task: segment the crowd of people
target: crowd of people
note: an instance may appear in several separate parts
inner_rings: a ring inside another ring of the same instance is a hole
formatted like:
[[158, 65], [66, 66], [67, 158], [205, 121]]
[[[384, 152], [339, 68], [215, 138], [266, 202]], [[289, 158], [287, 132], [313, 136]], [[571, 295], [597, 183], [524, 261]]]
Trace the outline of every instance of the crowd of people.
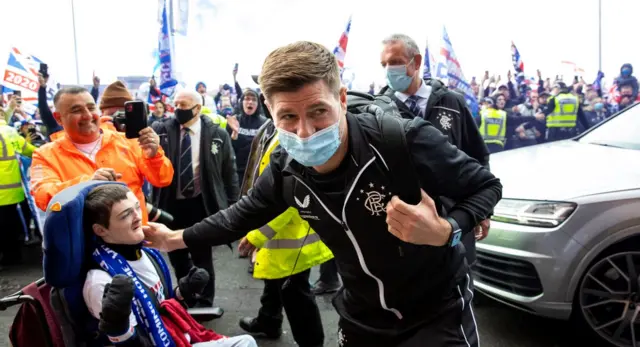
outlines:
[[[20, 95], [12, 95], [0, 114], [0, 173], [1, 265], [20, 263], [25, 227], [38, 225], [20, 218], [19, 210], [28, 212], [16, 154], [32, 157], [30, 191], [38, 208], [45, 211], [54, 196], [65, 189], [89, 180], [126, 183], [126, 187], [97, 186], [88, 196], [84, 221], [87, 231], [99, 237], [101, 245], [122, 255], [160, 302], [165, 300], [159, 275], [141, 250], [144, 237], [155, 247], [167, 252], [179, 283], [180, 300], [190, 307], [211, 308], [217, 318], [225, 312], [215, 305], [215, 276], [211, 247], [239, 241], [240, 256], [249, 258], [249, 272], [265, 282], [258, 315], [244, 318], [238, 323], [246, 332], [276, 338], [282, 334], [283, 310], [287, 314], [295, 341], [302, 347], [323, 346], [325, 335], [314, 295], [339, 292], [334, 303], [340, 316], [340, 346], [420, 346], [426, 337], [436, 345], [478, 346], [479, 338], [472, 308], [473, 282], [469, 267], [475, 263], [475, 243], [489, 233], [491, 211], [502, 195], [500, 181], [489, 172], [490, 153], [570, 138], [640, 100], [631, 65], [625, 63], [611, 95], [577, 77], [572, 82], [546, 79], [538, 72], [538, 86], [516, 81], [509, 72], [506, 81], [485, 74], [481, 81], [470, 83], [481, 105], [478, 115], [471, 112], [462, 96], [438, 80], [421, 78], [422, 56], [413, 38], [399, 34], [384, 39], [381, 59], [389, 84], [378, 91], [369, 90], [373, 100], [391, 100], [383, 116], [404, 119], [396, 134], [368, 109], [357, 109], [350, 106], [346, 89], [340, 82], [338, 65], [331, 51], [315, 43], [299, 42], [276, 49], [266, 59], [259, 76], [252, 76], [261, 89], [242, 88], [236, 80], [238, 69], [233, 69], [233, 86], [225, 85], [213, 96], [203, 81], [169, 96], [162, 94], [153, 77], [150, 81], [148, 127], [130, 140], [115, 128], [113, 119], [124, 114], [125, 103], [134, 99], [124, 83], [116, 81], [99, 94], [100, 78], [94, 78], [94, 88], [66, 87], [57, 92], [51, 109], [46, 100], [47, 76], [39, 75], [38, 110], [33, 116], [22, 111]], [[135, 280], [120, 275], [113, 277], [95, 265], [86, 280], [83, 295], [90, 312], [100, 323], [100, 331], [119, 345], [152, 345], [153, 329], [142, 327], [131, 309]], [[211, 346], [255, 346], [250, 336], [230, 338], [211, 334]], [[167, 226], [148, 222], [148, 202], [174, 216]], [[403, 136], [408, 148], [391, 148], [387, 136]], [[321, 277], [313, 286], [309, 282], [310, 269], [321, 264]], [[407, 170], [389, 170], [410, 165]], [[401, 163], [404, 151], [409, 159]]]

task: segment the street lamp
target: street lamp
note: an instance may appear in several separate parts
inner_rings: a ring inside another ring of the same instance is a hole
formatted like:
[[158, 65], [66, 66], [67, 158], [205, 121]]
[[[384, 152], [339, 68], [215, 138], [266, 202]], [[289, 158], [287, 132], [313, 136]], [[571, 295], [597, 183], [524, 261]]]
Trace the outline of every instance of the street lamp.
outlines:
[[76, 34], [75, 15], [74, 4], [74, 0], [70, 0], [71, 2], [72, 19], [73, 29], [74, 46], [75, 56], [76, 79], [76, 83], [79, 85], [80, 84], [79, 77], [79, 65], [78, 58], [77, 39]]

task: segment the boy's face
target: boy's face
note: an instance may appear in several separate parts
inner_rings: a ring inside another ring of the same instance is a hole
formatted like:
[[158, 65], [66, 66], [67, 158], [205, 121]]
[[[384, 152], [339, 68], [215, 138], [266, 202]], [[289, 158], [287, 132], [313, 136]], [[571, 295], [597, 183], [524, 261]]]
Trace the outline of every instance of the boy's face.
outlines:
[[115, 244], [134, 245], [142, 242], [144, 238], [144, 234], [142, 230], [142, 223], [140, 202], [132, 192], [127, 192], [127, 199], [119, 201], [112, 206], [109, 223], [109, 229], [99, 224], [93, 224], [93, 229], [95, 234], [103, 239], [107, 243]]

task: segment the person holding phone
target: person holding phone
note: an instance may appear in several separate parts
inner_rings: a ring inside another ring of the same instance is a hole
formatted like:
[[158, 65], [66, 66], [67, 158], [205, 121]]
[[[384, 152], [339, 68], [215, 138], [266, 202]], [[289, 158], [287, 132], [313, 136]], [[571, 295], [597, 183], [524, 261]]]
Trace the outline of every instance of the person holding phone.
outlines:
[[[101, 125], [98, 108], [90, 92], [80, 86], [60, 89], [54, 98], [55, 111], [53, 115], [55, 119], [63, 128], [62, 134], [56, 140], [41, 147], [34, 153], [32, 165], [32, 193], [39, 208], [45, 210], [53, 196], [65, 188], [84, 181], [93, 180], [118, 181], [126, 183], [141, 203], [143, 222], [148, 221], [144, 194], [142, 188], [145, 179], [155, 186], [164, 187], [171, 183], [174, 171], [170, 160], [166, 158], [159, 142], [159, 137], [151, 128], [147, 127], [139, 131], [139, 139], [128, 139], [122, 134]], [[124, 109], [124, 101], [131, 98], [123, 93], [110, 95], [106, 90], [101, 105], [106, 105], [111, 109], [120, 107]]]

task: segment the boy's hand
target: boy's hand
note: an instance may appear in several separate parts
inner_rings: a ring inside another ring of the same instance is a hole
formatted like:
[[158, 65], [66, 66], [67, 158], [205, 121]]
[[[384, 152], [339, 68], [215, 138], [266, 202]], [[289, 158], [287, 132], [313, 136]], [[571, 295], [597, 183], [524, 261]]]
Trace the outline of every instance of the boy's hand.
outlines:
[[124, 334], [129, 328], [130, 323], [129, 318], [131, 311], [131, 305], [134, 295], [134, 285], [133, 281], [130, 277], [123, 275], [116, 275], [112, 280], [112, 282], [105, 285], [102, 301], [102, 310], [100, 314], [99, 330], [109, 336], [118, 336]]
[[208, 283], [210, 279], [210, 277], [206, 270], [202, 269], [203, 268], [192, 267], [187, 275], [180, 279], [179, 278], [178, 285], [179, 293], [185, 303], [190, 307], [194, 305], [197, 298], [202, 292]]

